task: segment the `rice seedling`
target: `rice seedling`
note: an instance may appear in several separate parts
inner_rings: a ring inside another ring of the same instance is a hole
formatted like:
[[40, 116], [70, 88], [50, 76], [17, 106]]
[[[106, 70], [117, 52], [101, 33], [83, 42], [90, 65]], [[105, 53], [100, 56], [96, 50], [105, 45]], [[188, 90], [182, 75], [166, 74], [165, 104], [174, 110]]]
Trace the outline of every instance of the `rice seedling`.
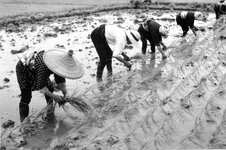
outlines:
[[[226, 72], [225, 65], [226, 54], [225, 51], [225, 41], [219, 38], [226, 29], [225, 27], [215, 28], [214, 32], [200, 37], [195, 41], [189, 36], [186, 43], [180, 44], [178, 40], [172, 44], [168, 51], [169, 59], [153, 67], [150, 60], [150, 54], [143, 61], [134, 61], [135, 70], [128, 72], [124, 70], [112, 76], [112, 78], [102, 82], [102, 84], [94, 85], [82, 93], [77, 93], [76, 89], [72, 92], [71, 96], [62, 103], [62, 108], [69, 117], [75, 117], [73, 112], [78, 112], [82, 114], [80, 121], [76, 122], [68, 132], [61, 137], [53, 140], [50, 147], [51, 149], [58, 148], [62, 148], [90, 149], [99, 147], [104, 149], [117, 148], [121, 146], [126, 149], [159, 149], [182, 148], [221, 148], [225, 146], [225, 133], [226, 115], [225, 111], [226, 105], [224, 101], [226, 92], [225, 83]], [[46, 115], [48, 108], [44, 108], [35, 116], [30, 116], [30, 120], [33, 125], [27, 128], [37, 130], [43, 122], [42, 118]], [[3, 133], [2, 139], [7, 139], [17, 127]], [[68, 111], [68, 105], [73, 108]], [[141, 64], [141, 68], [137, 69]], [[53, 105], [57, 108], [59, 106]]]

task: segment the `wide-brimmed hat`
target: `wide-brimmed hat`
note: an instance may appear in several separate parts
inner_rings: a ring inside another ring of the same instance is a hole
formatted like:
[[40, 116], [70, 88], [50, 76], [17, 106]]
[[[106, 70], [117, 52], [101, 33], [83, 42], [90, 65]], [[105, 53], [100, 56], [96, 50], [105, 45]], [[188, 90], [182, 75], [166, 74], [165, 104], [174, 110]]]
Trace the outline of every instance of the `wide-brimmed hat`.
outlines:
[[226, 6], [226, 1], [224, 1], [223, 0], [222, 5]]
[[168, 25], [161, 25], [159, 28], [159, 32], [164, 36], [168, 36], [170, 29]]
[[45, 51], [43, 58], [46, 65], [52, 72], [62, 77], [70, 79], [77, 79], [83, 76], [84, 72], [83, 67], [73, 55], [73, 50], [70, 50], [67, 52], [61, 50], [55, 49], [50, 49], [52, 50]]
[[139, 42], [141, 37], [139, 32], [135, 30], [127, 30], [125, 31], [127, 36], [129, 39], [131, 43], [134, 47], [139, 47]]
[[203, 20], [204, 17], [202, 12], [196, 11], [194, 14], [195, 19], [198, 20]]

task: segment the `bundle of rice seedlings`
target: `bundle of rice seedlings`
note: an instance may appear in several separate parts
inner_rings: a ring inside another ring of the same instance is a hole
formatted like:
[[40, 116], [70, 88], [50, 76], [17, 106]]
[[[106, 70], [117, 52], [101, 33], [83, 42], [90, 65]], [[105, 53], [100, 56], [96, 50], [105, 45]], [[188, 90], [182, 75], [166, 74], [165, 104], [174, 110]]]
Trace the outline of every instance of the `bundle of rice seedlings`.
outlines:
[[85, 102], [84, 101], [82, 98], [76, 97], [69, 97], [71, 98], [67, 98], [63, 101], [58, 104], [63, 107], [66, 112], [66, 108], [65, 110], [64, 106], [66, 102], [68, 103], [74, 108], [83, 113], [84, 113], [85, 116], [87, 116], [91, 113], [92, 109], [91, 106], [90, 106]]

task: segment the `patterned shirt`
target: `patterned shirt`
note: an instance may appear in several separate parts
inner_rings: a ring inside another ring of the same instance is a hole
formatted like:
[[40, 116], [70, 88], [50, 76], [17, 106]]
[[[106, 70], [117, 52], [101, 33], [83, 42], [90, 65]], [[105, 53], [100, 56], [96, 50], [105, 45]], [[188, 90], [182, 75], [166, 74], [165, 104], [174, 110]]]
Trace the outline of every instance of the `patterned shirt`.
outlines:
[[35, 58], [34, 65], [34, 69], [29, 69], [29, 66], [24, 66], [21, 61], [17, 64], [17, 76], [19, 84], [21, 89], [25, 89], [30, 87], [32, 90], [33, 91], [40, 90], [45, 87], [51, 86], [51, 82], [49, 78], [51, 74], [53, 74], [56, 82], [57, 84], [65, 82], [65, 78], [59, 76], [53, 73], [45, 64], [43, 58], [44, 51], [40, 51], [36, 56]]

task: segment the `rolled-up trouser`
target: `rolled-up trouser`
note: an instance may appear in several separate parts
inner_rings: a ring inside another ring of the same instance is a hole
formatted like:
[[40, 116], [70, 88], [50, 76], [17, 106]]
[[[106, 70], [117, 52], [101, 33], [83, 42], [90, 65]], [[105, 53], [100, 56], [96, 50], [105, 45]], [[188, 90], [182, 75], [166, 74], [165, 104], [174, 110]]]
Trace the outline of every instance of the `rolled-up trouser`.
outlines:
[[[21, 123], [29, 114], [29, 104], [31, 101], [32, 96], [32, 92], [31, 89], [22, 89], [21, 92], [21, 99], [19, 105], [19, 111]], [[48, 106], [52, 105], [53, 103], [53, 99], [50, 97], [46, 95], [45, 94], [45, 98]], [[50, 92], [53, 92], [53, 89], [49, 88], [48, 88]], [[52, 113], [52, 108], [50, 107], [49, 113]]]
[[31, 100], [32, 96], [32, 94], [31, 89], [24, 89], [22, 90], [21, 91], [21, 99], [19, 105], [19, 109], [20, 119], [21, 123], [29, 114], [29, 104]]
[[92, 31], [91, 35], [91, 39], [94, 45], [99, 56], [100, 61], [99, 61], [97, 69], [97, 78], [101, 79], [102, 77], [103, 71], [105, 66], [107, 66], [108, 74], [109, 75], [113, 74], [112, 73], [112, 57], [113, 53], [107, 42], [105, 35], [105, 25], [101, 25]]

